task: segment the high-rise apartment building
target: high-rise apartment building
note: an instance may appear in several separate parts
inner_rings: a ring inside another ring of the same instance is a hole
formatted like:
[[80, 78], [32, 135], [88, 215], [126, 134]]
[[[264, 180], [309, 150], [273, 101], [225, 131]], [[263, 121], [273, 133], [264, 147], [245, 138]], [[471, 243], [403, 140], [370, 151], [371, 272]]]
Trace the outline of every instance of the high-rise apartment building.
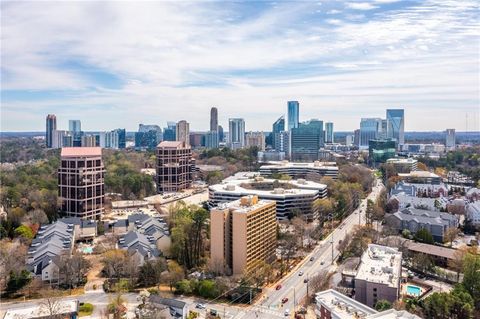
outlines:
[[68, 131], [60, 130], [54, 130], [52, 133], [52, 143], [51, 148], [55, 148], [55, 149], [64, 147], [64, 137], [68, 135], [69, 133]]
[[100, 219], [104, 211], [104, 202], [105, 198], [104, 181], [105, 170], [102, 158], [102, 149], [99, 147], [67, 147], [61, 149], [61, 163], [58, 172], [58, 179], [59, 197], [62, 203], [62, 213], [68, 216], [86, 219]]
[[346, 143], [344, 143], [348, 146], [350, 146], [354, 144], [354, 135], [348, 134], [350, 135], [346, 135]]
[[180, 141], [185, 143], [186, 146], [190, 145], [190, 138], [189, 123], [184, 120], [180, 120], [176, 125], [176, 141]]
[[379, 138], [379, 134], [381, 127], [382, 119], [378, 118], [362, 118], [360, 124], [359, 148], [367, 149], [370, 141]]
[[404, 134], [404, 109], [386, 109], [387, 131], [387, 138], [390, 138], [396, 141], [397, 145], [402, 145], [405, 143]]
[[297, 101], [288, 101], [287, 103], [288, 125], [288, 129], [289, 131], [294, 128], [297, 128], [299, 125], [299, 102]]
[[325, 143], [334, 143], [334, 132], [333, 123], [331, 122], [326, 122], [325, 125]]
[[69, 120], [69, 131], [75, 133], [80, 133], [81, 131], [81, 121], [79, 120]]
[[280, 131], [280, 132], [274, 134], [274, 144], [273, 146], [275, 150], [279, 152], [283, 152], [288, 156], [290, 152], [290, 132], [286, 131]]
[[161, 128], [157, 125], [149, 125], [139, 124], [139, 130], [135, 134], [135, 148], [138, 150], [148, 150], [146, 149], [152, 150], [156, 148], [158, 144], [162, 141], [162, 132]]
[[157, 175], [157, 193], [173, 192], [177, 192], [184, 189], [189, 188], [192, 182], [192, 174], [194, 163], [192, 157], [191, 147], [183, 141], [162, 141], [157, 148], [157, 161], [156, 165]]
[[298, 127], [291, 130], [290, 141], [291, 139], [290, 147], [291, 159], [294, 161], [313, 161], [318, 159], [318, 152], [320, 148], [324, 146], [323, 135], [323, 121], [317, 120], [311, 120], [309, 121], [300, 123]]
[[276, 206], [274, 201], [259, 200], [257, 196], [245, 196], [237, 200], [222, 204], [212, 209], [210, 215], [210, 221], [211, 259], [213, 264], [229, 269], [233, 275], [239, 275], [250, 272], [262, 261], [267, 262], [271, 262], [275, 259], [276, 239]]
[[276, 143], [275, 140], [276, 134], [281, 133], [279, 132], [285, 131], [285, 121], [284, 116], [282, 116], [279, 118], [273, 123], [272, 128], [272, 145], [274, 148]]
[[446, 149], [449, 150], [454, 150], [456, 146], [456, 142], [455, 129], [447, 129], [446, 132]]
[[218, 127], [218, 135], [219, 143], [222, 142], [224, 142], [225, 137], [224, 136], [224, 131], [222, 126], [220, 124]]
[[53, 146], [53, 136], [54, 132], [56, 129], [56, 116], [53, 114], [48, 114], [46, 118], [46, 147], [48, 148], [52, 148]]
[[163, 140], [166, 141], [175, 141], [176, 139], [176, 123], [174, 122], [167, 122], [167, 126], [168, 127], [164, 128]]
[[263, 132], [248, 132], [245, 137], [246, 145], [246, 147], [251, 147], [255, 146], [256, 147], [261, 151], [265, 150], [265, 136]]
[[205, 134], [205, 147], [209, 149], [214, 148], [218, 148], [219, 146], [219, 135], [217, 131], [210, 131]]
[[96, 136], [94, 135], [83, 135], [81, 138], [81, 146], [84, 147], [95, 147], [96, 145]]
[[216, 107], [212, 107], [211, 109], [210, 116], [210, 131], [218, 131], [218, 111]]
[[354, 129], [354, 145], [358, 147], [360, 144], [360, 129], [356, 129], [355, 131]]
[[229, 121], [229, 144], [232, 149], [244, 148], [245, 144], [245, 123], [244, 119], [240, 118], [230, 118]]

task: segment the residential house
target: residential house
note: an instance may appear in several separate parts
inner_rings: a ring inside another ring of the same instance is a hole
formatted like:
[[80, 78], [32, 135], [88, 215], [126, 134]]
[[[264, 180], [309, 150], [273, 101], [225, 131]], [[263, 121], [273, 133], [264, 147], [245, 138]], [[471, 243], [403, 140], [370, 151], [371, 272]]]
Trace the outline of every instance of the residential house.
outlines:
[[459, 224], [459, 220], [457, 216], [451, 214], [412, 208], [407, 208], [388, 215], [385, 218], [388, 225], [401, 232], [405, 229], [408, 229], [413, 234], [422, 228], [428, 230], [432, 235], [434, 240], [438, 242], [443, 242], [445, 233], [447, 229], [452, 227], [456, 228]]

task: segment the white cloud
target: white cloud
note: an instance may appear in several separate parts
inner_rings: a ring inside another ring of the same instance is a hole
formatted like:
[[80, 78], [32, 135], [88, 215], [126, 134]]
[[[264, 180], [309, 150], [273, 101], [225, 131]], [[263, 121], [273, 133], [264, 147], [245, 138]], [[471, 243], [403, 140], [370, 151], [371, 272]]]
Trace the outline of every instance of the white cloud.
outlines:
[[[18, 99], [2, 101], [2, 130], [29, 129], [43, 129], [44, 115], [55, 109], [59, 118], [83, 116], [85, 129], [105, 129], [124, 126], [134, 130], [138, 123], [149, 121], [163, 125], [168, 120], [186, 119], [192, 122], [192, 129], [207, 128], [209, 107], [217, 105], [224, 125], [229, 116], [245, 116], [248, 129], [268, 129], [276, 116], [284, 112], [286, 100], [299, 99], [302, 106], [302, 118], [317, 117], [335, 121], [337, 129], [354, 129], [361, 116], [383, 116], [385, 107], [394, 105], [405, 106], [407, 113], [407, 129], [426, 129], [421, 117], [431, 111], [433, 118], [427, 129], [443, 129], [447, 126], [462, 128], [466, 120], [458, 118], [457, 113], [478, 109], [479, 84], [478, 45], [479, 28], [473, 1], [437, 2], [429, 1], [401, 9], [377, 13], [362, 23], [351, 23], [346, 15], [330, 20], [326, 14], [315, 20], [304, 20], [319, 7], [314, 3], [279, 2], [275, 8], [238, 20], [244, 13], [232, 4], [221, 6], [214, 2], [185, 3], [181, 2], [63, 2], [51, 4], [44, 2], [2, 3], [2, 72], [8, 72], [8, 76], [2, 76], [2, 89], [31, 90], [69, 90], [75, 93], [35, 101]], [[123, 84], [118, 88], [108, 90], [100, 84], [94, 86], [85, 71], [64, 67], [72, 62], [77, 62], [118, 77]], [[27, 121], [22, 120], [22, 114], [28, 114]]]
[[350, 9], [359, 10], [370, 10], [378, 8], [378, 7], [368, 2], [348, 2], [350, 3], [346, 3], [346, 7]]

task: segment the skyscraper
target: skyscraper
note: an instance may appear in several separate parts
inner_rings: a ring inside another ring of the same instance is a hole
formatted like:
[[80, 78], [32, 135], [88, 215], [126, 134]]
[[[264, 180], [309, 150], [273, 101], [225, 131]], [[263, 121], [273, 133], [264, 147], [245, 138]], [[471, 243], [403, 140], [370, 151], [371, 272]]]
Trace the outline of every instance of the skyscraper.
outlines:
[[245, 123], [244, 119], [240, 118], [230, 118], [229, 121], [229, 142], [230, 146], [232, 149], [243, 148], [245, 145]]
[[299, 125], [299, 102], [297, 101], [288, 101], [287, 105], [288, 117], [288, 128], [289, 132], [292, 128], [297, 128]]
[[104, 211], [104, 202], [105, 198], [104, 181], [105, 169], [102, 159], [102, 149], [99, 147], [68, 147], [61, 150], [61, 163], [58, 172], [58, 179], [59, 197], [62, 202], [62, 210], [67, 216], [78, 217], [85, 219], [100, 219]]
[[360, 124], [360, 134], [359, 147], [367, 150], [370, 140], [378, 139], [381, 128], [382, 119], [378, 118], [362, 118]]
[[176, 124], [176, 140], [178, 141], [185, 142], [185, 145], [188, 146], [190, 145], [190, 140], [189, 123], [183, 119]]
[[447, 129], [446, 132], [446, 149], [449, 150], [454, 150], [456, 145], [456, 142], [455, 129]]
[[69, 131], [73, 133], [80, 133], [81, 131], [81, 121], [79, 120], [69, 120]]
[[318, 159], [318, 152], [320, 148], [324, 146], [323, 137], [323, 121], [317, 120], [311, 120], [309, 121], [300, 123], [298, 127], [291, 130], [291, 149], [290, 147], [291, 155], [291, 159], [294, 161], [313, 161]]
[[402, 145], [405, 143], [404, 138], [404, 109], [386, 109], [387, 125], [387, 138], [391, 138], [391, 139], [395, 140], [398, 145]]
[[157, 193], [172, 192], [177, 192], [184, 189], [189, 188], [192, 182], [192, 175], [193, 163], [191, 147], [182, 141], [162, 141], [157, 148], [156, 164], [157, 176]]
[[175, 141], [176, 139], [176, 123], [174, 122], [167, 122], [167, 126], [168, 127], [164, 128], [163, 140], [168, 141]]
[[285, 131], [285, 121], [284, 116], [282, 116], [279, 118], [273, 123], [272, 128], [272, 146], [275, 147], [276, 142], [275, 140], [276, 134], [281, 133], [279, 132]]
[[212, 107], [211, 109], [210, 118], [210, 131], [214, 131], [218, 132], [218, 111], [216, 107]]
[[46, 118], [46, 147], [48, 148], [52, 148], [53, 142], [53, 133], [56, 129], [56, 116], [53, 114], [48, 114]]
[[220, 124], [218, 127], [218, 138], [219, 142], [224, 142], [224, 131], [222, 126]]
[[208, 149], [214, 148], [218, 148], [219, 146], [219, 136], [218, 132], [214, 131], [210, 131], [206, 133], [205, 138], [205, 147]]
[[256, 146], [260, 151], [264, 151], [265, 149], [265, 136], [263, 132], [249, 132], [246, 134], [245, 141], [246, 147], [251, 147]]
[[325, 125], [325, 143], [334, 143], [334, 138], [333, 123], [331, 122], [326, 122]]

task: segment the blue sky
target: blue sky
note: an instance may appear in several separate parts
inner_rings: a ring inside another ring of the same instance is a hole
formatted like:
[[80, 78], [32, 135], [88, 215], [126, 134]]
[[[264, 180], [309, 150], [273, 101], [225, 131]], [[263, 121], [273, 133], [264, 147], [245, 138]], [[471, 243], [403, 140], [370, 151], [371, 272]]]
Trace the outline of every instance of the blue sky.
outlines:
[[207, 130], [209, 123], [209, 108], [215, 105], [219, 110], [220, 124], [226, 126], [229, 117], [245, 117], [247, 130], [270, 130], [273, 122], [285, 112], [287, 100], [300, 100], [300, 120], [315, 118], [334, 122], [336, 130], [352, 130], [358, 127], [361, 117], [384, 117], [386, 108], [405, 108], [407, 130], [443, 130], [448, 127], [465, 130], [466, 118], [469, 129], [480, 130], [480, 69], [479, 65], [480, 35], [478, 2], [467, 0], [437, 0], [415, 1], [375, 0], [371, 1], [269, 1], [222, 2], [218, 1], [96, 2], [35, 2], [1, 1], [1, 131], [43, 130], [47, 113], [56, 113], [58, 128], [67, 128], [68, 119], [80, 119], [84, 130], [108, 130], [119, 127], [135, 130], [139, 123], [166, 125], [166, 121], [188, 120], [192, 130]]

